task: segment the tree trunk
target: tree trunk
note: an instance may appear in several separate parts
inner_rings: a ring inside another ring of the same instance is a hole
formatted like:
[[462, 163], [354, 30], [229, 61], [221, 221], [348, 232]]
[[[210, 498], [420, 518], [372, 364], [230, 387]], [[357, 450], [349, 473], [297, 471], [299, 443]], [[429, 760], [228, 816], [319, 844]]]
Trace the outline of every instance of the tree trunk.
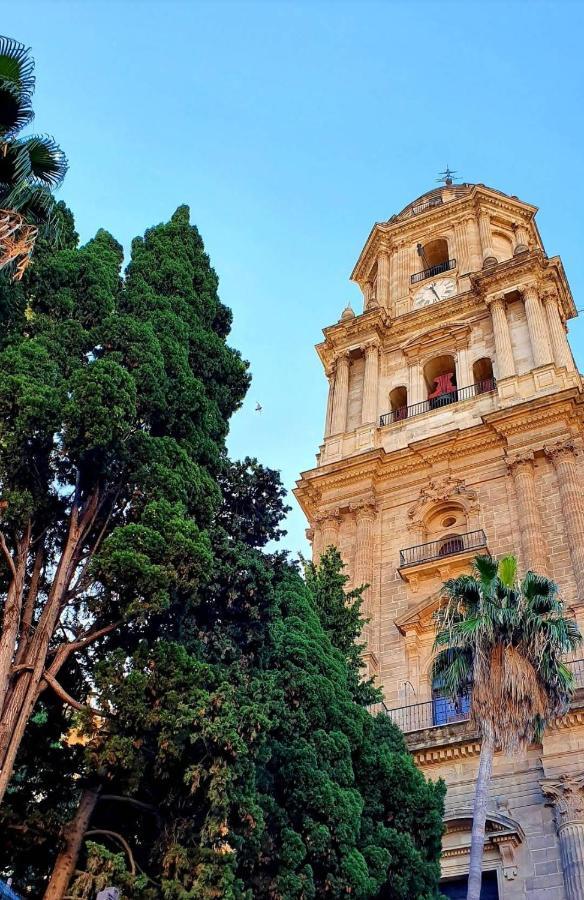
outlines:
[[99, 796], [99, 788], [84, 790], [77, 810], [74, 817], [65, 828], [65, 845], [56, 860], [51, 877], [44, 896], [44, 900], [61, 900], [66, 894], [69, 883], [76, 867], [82, 843]]
[[482, 876], [482, 868], [488, 795], [491, 777], [494, 752], [494, 737], [490, 728], [484, 732], [482, 739], [479, 766], [475, 791], [471, 842], [467, 900], [480, 900]]

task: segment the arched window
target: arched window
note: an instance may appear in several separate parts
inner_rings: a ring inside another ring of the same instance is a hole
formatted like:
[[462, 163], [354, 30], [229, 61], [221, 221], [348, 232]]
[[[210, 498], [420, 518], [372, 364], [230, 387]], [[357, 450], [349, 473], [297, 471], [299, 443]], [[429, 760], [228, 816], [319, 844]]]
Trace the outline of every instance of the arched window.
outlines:
[[458, 396], [456, 377], [456, 369], [454, 357], [448, 354], [435, 357], [424, 365], [424, 377], [431, 409], [446, 405], [456, 401]]
[[486, 357], [476, 360], [473, 364], [473, 382], [476, 386], [476, 391], [478, 394], [491, 391], [493, 390], [495, 385], [494, 380], [492, 363], [491, 358]]
[[407, 400], [407, 388], [404, 386], [398, 386], [390, 392], [389, 398], [393, 421], [400, 421], [408, 417]]
[[439, 238], [431, 241], [423, 245], [418, 244], [418, 252], [423, 262], [424, 269], [439, 267], [443, 265], [447, 265], [449, 260], [449, 251], [447, 239]]
[[462, 552], [464, 549], [464, 543], [462, 538], [457, 535], [450, 535], [443, 540], [438, 550], [438, 556], [442, 557], [450, 555], [454, 553]]

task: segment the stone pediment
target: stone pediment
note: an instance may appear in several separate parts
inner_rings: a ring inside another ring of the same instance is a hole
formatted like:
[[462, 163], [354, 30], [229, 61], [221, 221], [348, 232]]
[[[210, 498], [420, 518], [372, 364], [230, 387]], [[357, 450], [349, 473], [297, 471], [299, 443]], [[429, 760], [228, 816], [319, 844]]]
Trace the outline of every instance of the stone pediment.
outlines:
[[471, 329], [469, 323], [453, 321], [441, 325], [414, 336], [402, 346], [402, 351], [406, 357], [418, 358], [422, 361], [426, 356], [444, 352], [451, 352], [459, 347], [467, 345]]
[[395, 625], [404, 636], [413, 631], [417, 633], [424, 630], [434, 630], [434, 614], [440, 605], [441, 599], [441, 592], [437, 591], [414, 606], [401, 616], [394, 620]]

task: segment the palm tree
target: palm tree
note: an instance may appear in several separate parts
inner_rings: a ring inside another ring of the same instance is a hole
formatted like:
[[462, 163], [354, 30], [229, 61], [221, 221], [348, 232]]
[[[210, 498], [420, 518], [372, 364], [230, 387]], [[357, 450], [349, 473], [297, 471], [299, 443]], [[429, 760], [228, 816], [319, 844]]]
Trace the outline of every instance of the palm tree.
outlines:
[[473, 573], [446, 581], [443, 587], [443, 604], [436, 614], [437, 626], [434, 648], [437, 653], [432, 666], [433, 677], [442, 683], [448, 696], [456, 700], [472, 689], [471, 718], [483, 737], [475, 792], [467, 900], [480, 900], [487, 800], [495, 748], [511, 754], [540, 739], [546, 722], [567, 709], [573, 689], [573, 678], [561, 657], [580, 645], [582, 638], [576, 623], [566, 612], [554, 582], [530, 571], [519, 581], [515, 556], [505, 556], [498, 561], [488, 556], [479, 556], [474, 559]]
[[12, 266], [16, 280], [21, 278], [30, 258], [38, 230], [42, 228], [50, 233], [53, 224], [52, 215], [55, 203], [52, 193], [62, 182], [67, 170], [67, 161], [62, 151], [51, 137], [44, 135], [20, 136], [20, 131], [33, 120], [32, 97], [36, 83], [33, 75], [34, 63], [29, 48], [10, 38], [0, 36], [0, 268]]

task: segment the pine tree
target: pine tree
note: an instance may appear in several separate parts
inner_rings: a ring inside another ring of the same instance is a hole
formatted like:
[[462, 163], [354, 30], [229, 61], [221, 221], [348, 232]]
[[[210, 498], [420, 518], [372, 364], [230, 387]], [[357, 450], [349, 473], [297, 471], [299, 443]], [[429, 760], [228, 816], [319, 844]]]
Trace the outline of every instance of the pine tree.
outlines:
[[34, 266], [23, 303], [5, 304], [13, 326], [0, 353], [0, 478], [2, 505], [0, 540], [5, 597], [0, 645], [0, 799], [5, 793], [27, 724], [40, 696], [49, 688], [68, 701], [57, 676], [76, 654], [105, 642], [137, 640], [141, 629], [206, 578], [212, 557], [206, 530], [221, 496], [214, 477], [220, 468], [228, 417], [240, 403], [248, 383], [245, 363], [225, 343], [231, 315], [217, 297], [217, 281], [197, 230], [189, 224], [188, 208], [182, 206], [168, 223], [152, 229], [134, 243], [126, 283], [120, 281], [121, 247], [103, 230], [86, 245], [41, 255]]

